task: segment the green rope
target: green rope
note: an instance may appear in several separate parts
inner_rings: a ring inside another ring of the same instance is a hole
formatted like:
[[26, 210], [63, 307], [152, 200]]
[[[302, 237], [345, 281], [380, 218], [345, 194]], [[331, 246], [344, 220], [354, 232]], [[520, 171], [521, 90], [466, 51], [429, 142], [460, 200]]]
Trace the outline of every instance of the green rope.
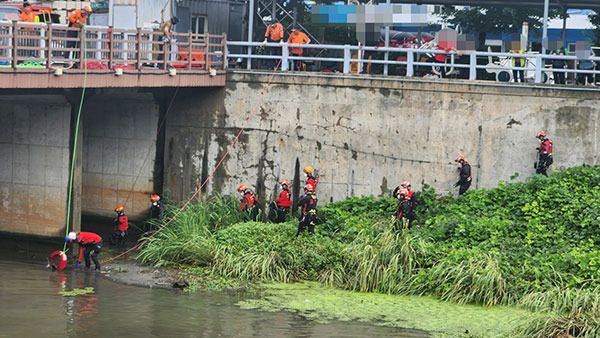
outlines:
[[[74, 172], [75, 159], [77, 152], [78, 139], [80, 120], [83, 103], [86, 89], [87, 73], [87, 60], [86, 31], [85, 26], [82, 31], [82, 34], [84, 34], [84, 60], [83, 64], [84, 70], [84, 78], [82, 91], [78, 113], [76, 122], [74, 142], [73, 151], [70, 174], [68, 193], [67, 210], [67, 215], [65, 231], [65, 239], [68, 235], [69, 231], [70, 217], [72, 198], [72, 192]], [[66, 251], [67, 242], [65, 241], [63, 248], [63, 251]]]

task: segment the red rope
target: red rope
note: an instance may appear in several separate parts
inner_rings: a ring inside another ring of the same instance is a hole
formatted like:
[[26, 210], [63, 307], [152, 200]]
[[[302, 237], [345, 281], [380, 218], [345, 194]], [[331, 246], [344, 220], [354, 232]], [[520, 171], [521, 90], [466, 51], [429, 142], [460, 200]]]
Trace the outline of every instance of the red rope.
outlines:
[[194, 193], [178, 211], [175, 215], [170, 218], [167, 222], [160, 227], [153, 233], [142, 241], [137, 244], [133, 247], [116, 256], [103, 261], [101, 263], [106, 263], [114, 260], [138, 248], [147, 241], [155, 236], [174, 220], [191, 202], [206, 184], [220, 166], [231, 150], [237, 142], [242, 133], [245, 129], [249, 121], [256, 113], [263, 99], [267, 89], [270, 85], [275, 74], [281, 62], [281, 59], [270, 76], [270, 77], [261, 94], [258, 101], [248, 117], [243, 124], [240, 130], [233, 141], [230, 145], [225, 153], [212, 171], [200, 186], [196, 190]]

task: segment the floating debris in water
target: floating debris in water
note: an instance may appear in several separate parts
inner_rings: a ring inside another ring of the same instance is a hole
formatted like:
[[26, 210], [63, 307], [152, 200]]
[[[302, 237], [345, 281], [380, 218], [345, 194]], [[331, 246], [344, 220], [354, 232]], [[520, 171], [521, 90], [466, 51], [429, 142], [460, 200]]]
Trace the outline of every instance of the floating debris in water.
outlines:
[[92, 287], [87, 287], [82, 289], [76, 288], [70, 291], [62, 291], [58, 293], [62, 295], [65, 296], [74, 296], [90, 294], [95, 293], [94, 288]]

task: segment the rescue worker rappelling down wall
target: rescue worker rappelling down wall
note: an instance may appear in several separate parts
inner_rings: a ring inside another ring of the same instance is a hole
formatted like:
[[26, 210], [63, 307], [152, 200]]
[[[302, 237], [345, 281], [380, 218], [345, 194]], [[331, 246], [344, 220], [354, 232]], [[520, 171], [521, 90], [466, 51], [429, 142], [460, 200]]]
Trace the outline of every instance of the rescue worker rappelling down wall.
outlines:
[[465, 159], [464, 155], [458, 155], [454, 161], [459, 163], [462, 167], [457, 168], [459, 174], [459, 180], [455, 183], [454, 187], [460, 186], [459, 191], [459, 196], [466, 192], [470, 186], [472, 181], [471, 172], [471, 166]]
[[306, 166], [304, 169], [304, 172], [307, 179], [306, 183], [308, 186], [308, 184], [312, 185], [313, 189], [314, 189], [313, 192], [316, 191], [317, 186], [319, 179], [318, 171], [314, 169], [310, 166]]
[[535, 150], [538, 150], [538, 160], [534, 163], [534, 167], [536, 170], [536, 174], [541, 174], [547, 176], [547, 170], [553, 162], [552, 150], [553, 148], [553, 142], [546, 137], [546, 133], [543, 131], [539, 131], [536, 136], [540, 141], [541, 145]]
[[314, 187], [313, 185], [307, 183], [304, 188], [304, 196], [300, 199], [299, 204], [301, 212], [296, 237], [307, 228], [310, 234], [314, 234], [314, 228], [316, 223], [317, 217], [316, 212], [317, 202], [317, 198], [315, 194]]
[[244, 185], [240, 185], [238, 188], [238, 192], [242, 194], [240, 209], [245, 215], [245, 216], [251, 220], [256, 221], [258, 216], [258, 199], [255, 194]]
[[409, 227], [410, 225], [409, 215], [410, 211], [410, 199], [408, 198], [409, 194], [408, 189], [400, 188], [394, 191], [394, 195], [398, 200], [399, 203], [393, 215], [394, 222], [396, 230], [400, 230]]
[[79, 267], [83, 256], [85, 259], [85, 265], [86, 269], [89, 269], [91, 265], [90, 258], [94, 261], [96, 271], [100, 271], [100, 264], [98, 260], [98, 254], [100, 253], [102, 246], [102, 238], [98, 235], [94, 233], [88, 232], [79, 232], [81, 233], [70, 232], [67, 238], [65, 238], [66, 242], [75, 242], [79, 244], [79, 254], [78, 259], [75, 265], [76, 270]]
[[124, 246], [127, 238], [128, 222], [128, 218], [124, 212], [124, 208], [122, 205], [118, 205], [115, 209], [116, 217], [114, 221], [115, 225], [113, 234], [110, 241], [113, 246], [117, 245], [118, 246]]
[[290, 198], [289, 182], [286, 180], [282, 180], [280, 183], [282, 190], [278, 198], [274, 201], [277, 207], [277, 223], [285, 222], [286, 215], [290, 212], [290, 207], [291, 209], [292, 202]]

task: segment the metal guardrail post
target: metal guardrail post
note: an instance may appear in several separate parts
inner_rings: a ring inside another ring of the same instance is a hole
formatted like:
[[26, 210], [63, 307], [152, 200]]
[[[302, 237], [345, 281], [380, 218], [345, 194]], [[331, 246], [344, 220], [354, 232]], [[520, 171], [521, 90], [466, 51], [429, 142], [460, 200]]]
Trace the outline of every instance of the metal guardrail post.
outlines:
[[42, 28], [40, 30], [40, 37], [39, 44], [40, 42], [39, 58], [45, 59], [46, 39], [45, 40], [46, 34], [46, 29]]
[[469, 79], [472, 80], [476, 80], [477, 74], [476, 69], [477, 61], [476, 56], [477, 58], [476, 52], [473, 51], [470, 55], [469, 72]]
[[408, 51], [407, 54], [407, 66], [406, 75], [407, 77], [411, 77], [414, 76], [414, 54], [412, 51]]
[[223, 70], [227, 69], [228, 67], [228, 56], [227, 41], [227, 37], [226, 33], [223, 33], [222, 38], [222, 42], [221, 40], [222, 46], [222, 54]]
[[[188, 61], [186, 69], [191, 70], [192, 68], [192, 50], [193, 46], [192, 41], [193, 35], [192, 30], [188, 31], [188, 38], [187, 36], [188, 42], [188, 55], [187, 57]], [[208, 47], [208, 42], [206, 41], [208, 37], [208, 34], [205, 34], [205, 42], [206, 44], [205, 53]], [[207, 62], [208, 61], [206, 57], [205, 59], [205, 66]]]
[[83, 63], [86, 58], [84, 55], [84, 52], [86, 48], [85, 44], [86, 38], [85, 40], [86, 30], [81, 27], [79, 27], [79, 39], [80, 37], [79, 46], [79, 61], [80, 67], [85, 68], [87, 68], [87, 64], [83, 64]]
[[109, 52], [109, 66], [108, 64], [109, 69], [113, 69], [113, 43], [114, 45], [113, 39], [114, 39], [112, 27], [109, 26], [108, 31], [109, 48], [108, 54]]
[[17, 63], [17, 51], [18, 47], [17, 30], [17, 21], [13, 21], [12, 30], [13, 35], [12, 42], [12, 67], [16, 69]]
[[535, 73], [535, 83], [541, 83], [542, 81], [542, 68], [543, 66], [542, 61], [543, 63], [542, 55], [536, 55], [535, 60], [536, 58]]
[[345, 44], [347, 45], [344, 45], [344, 50], [343, 73], [346, 73], [344, 74], [350, 73], [350, 60], [351, 58], [349, 45]]
[[48, 28], [46, 32], [47, 34], [47, 47], [46, 64], [46, 68], [49, 69], [51, 68], [52, 52], [52, 39], [53, 33], [52, 24], [48, 24]]
[[289, 44], [286, 42], [282, 47], [281, 71], [287, 71], [289, 68], [289, 63], [288, 59], [289, 53], [289, 47], [288, 49]]
[[137, 40], [136, 47], [136, 59], [137, 69], [140, 70], [142, 69], [141, 59], [142, 47], [142, 33], [140, 28], [138, 26], [137, 30], [137, 34], [136, 39]]

